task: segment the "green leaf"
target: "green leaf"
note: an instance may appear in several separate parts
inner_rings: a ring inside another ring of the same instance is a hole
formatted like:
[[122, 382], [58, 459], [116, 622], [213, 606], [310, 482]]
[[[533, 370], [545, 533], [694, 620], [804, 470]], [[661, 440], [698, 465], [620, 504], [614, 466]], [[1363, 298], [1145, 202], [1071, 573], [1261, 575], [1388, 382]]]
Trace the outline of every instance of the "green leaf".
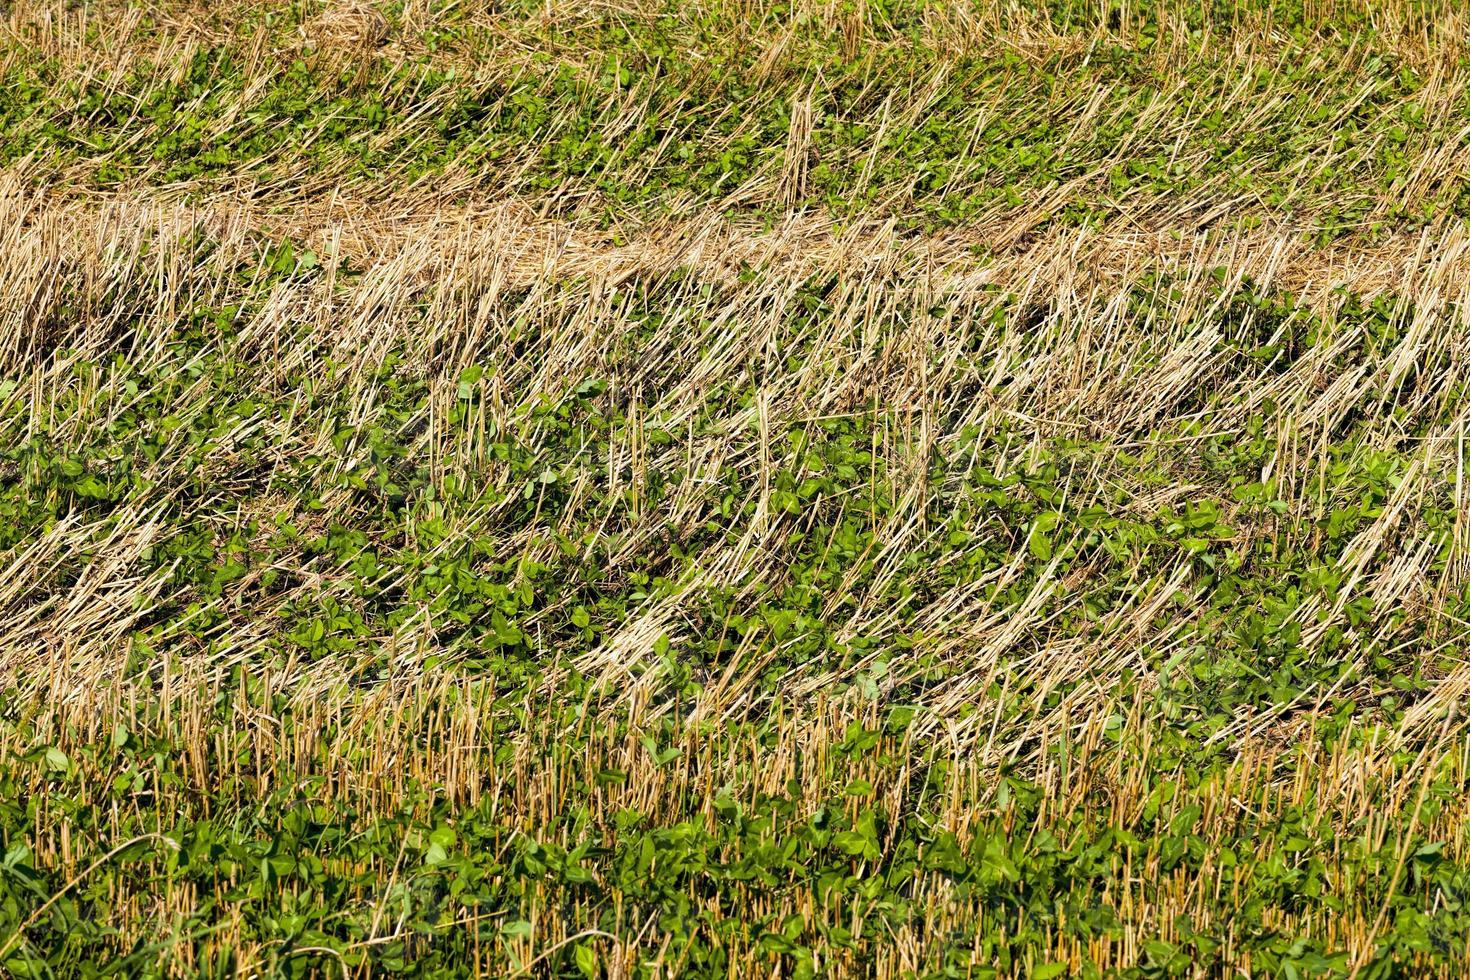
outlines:
[[21, 954], [10, 957], [1, 964], [7, 976], [29, 980], [33, 978], [42, 978], [50, 975], [50, 970], [43, 962], [34, 959], [27, 955]]
[[585, 977], [594, 978], [597, 973], [597, 963], [595, 951], [587, 944], [579, 944], [575, 949], [574, 955], [577, 968]]
[[1049, 511], [1040, 515], [1033, 521], [1027, 542], [1028, 549], [1033, 556], [1043, 561], [1051, 559], [1053, 553], [1053, 543], [1051, 533], [1059, 523], [1061, 515], [1053, 511]]
[[852, 831], [840, 831], [833, 835], [832, 843], [847, 854], [854, 857], [863, 855], [870, 850], [871, 842], [865, 835]]
[[456, 835], [453, 829], [442, 825], [429, 832], [429, 846], [426, 853], [425, 864], [431, 866], [436, 866], [445, 862], [448, 858], [448, 849], [454, 845], [456, 839]]
[[660, 749], [652, 736], [645, 735], [641, 738], [640, 742], [653, 760], [656, 767], [661, 767], [679, 756], [683, 750], [676, 747]]
[[29, 846], [21, 842], [17, 842], [9, 847], [0, 861], [0, 867], [8, 869], [28, 869], [32, 867], [31, 861], [33, 852]]

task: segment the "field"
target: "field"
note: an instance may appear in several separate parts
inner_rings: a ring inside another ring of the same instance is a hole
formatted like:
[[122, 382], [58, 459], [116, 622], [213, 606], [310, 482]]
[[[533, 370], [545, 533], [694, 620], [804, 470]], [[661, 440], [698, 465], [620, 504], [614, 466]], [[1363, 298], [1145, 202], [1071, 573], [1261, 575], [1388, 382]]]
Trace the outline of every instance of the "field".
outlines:
[[1470, 594], [1470, 9], [1455, 0], [481, 0], [61, 2], [0, 1], [0, 974], [19, 978], [172, 977], [661, 978], [1464, 977], [1470, 968]]

